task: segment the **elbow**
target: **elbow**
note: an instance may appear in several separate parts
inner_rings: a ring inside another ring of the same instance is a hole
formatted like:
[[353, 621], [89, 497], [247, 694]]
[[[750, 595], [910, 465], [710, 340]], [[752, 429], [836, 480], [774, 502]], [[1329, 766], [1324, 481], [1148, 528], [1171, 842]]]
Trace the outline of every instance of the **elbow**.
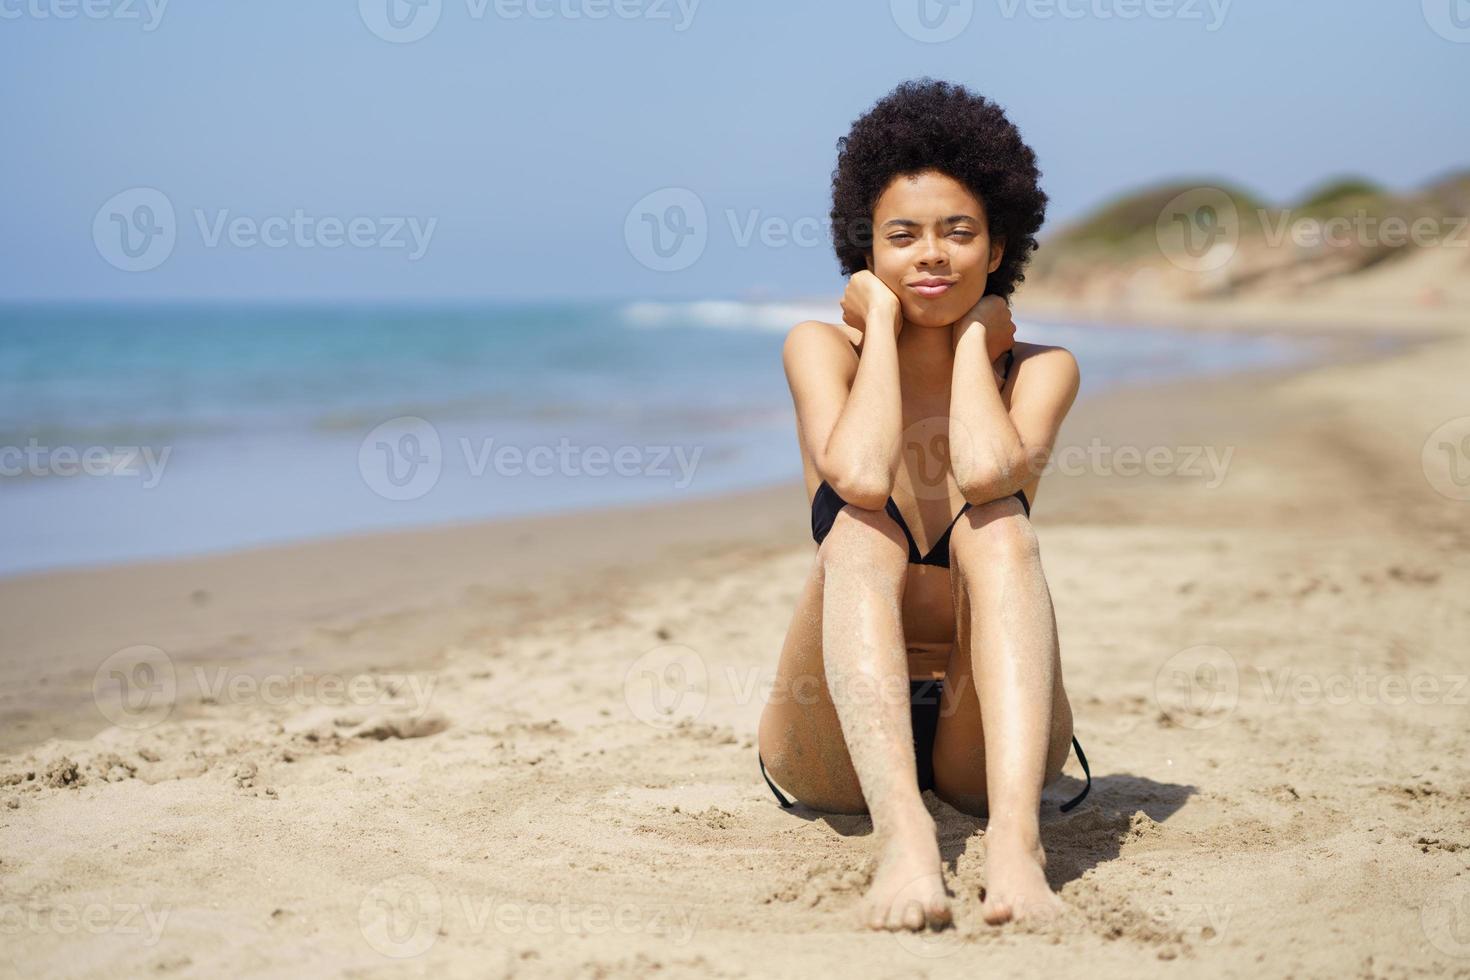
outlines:
[[982, 465], [965, 467], [963, 473], [957, 466], [955, 474], [957, 484], [963, 498], [972, 505], [978, 505], [1010, 496], [1025, 486], [1031, 476], [1026, 454], [1020, 451], [998, 456]]
[[892, 491], [892, 480], [888, 473], [874, 472], [871, 468], [853, 467], [838, 467], [827, 472], [826, 479], [830, 486], [846, 503], [861, 509], [877, 511], [883, 510]]

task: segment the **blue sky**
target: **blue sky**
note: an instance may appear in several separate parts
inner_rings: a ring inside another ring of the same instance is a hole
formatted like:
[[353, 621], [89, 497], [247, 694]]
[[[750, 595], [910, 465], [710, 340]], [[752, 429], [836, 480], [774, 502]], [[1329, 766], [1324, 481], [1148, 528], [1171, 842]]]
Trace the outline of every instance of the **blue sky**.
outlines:
[[[0, 133], [5, 234], [0, 239], [0, 300], [527, 300], [825, 295], [842, 287], [824, 231], [835, 142], [856, 116], [899, 81], [922, 74], [961, 82], [1005, 105], [1041, 158], [1053, 227], [1118, 192], [1164, 178], [1223, 175], [1281, 202], [1334, 175], [1356, 172], [1403, 190], [1470, 163], [1470, 0], [947, 0], [926, 0], [929, 21], [916, 20], [918, 0], [811, 3], [740, 0], [452, 0], [391, 0], [406, 31], [431, 30], [412, 43], [391, 42], [386, 0], [257, 0], [234, 4], [153, 0], [0, 0]], [[642, 198], [666, 205], [672, 193], [704, 209], [676, 214], [681, 227], [703, 226], [697, 257], [664, 271], [634, 244]], [[127, 272], [118, 237], [159, 231], [161, 215], [134, 188], [160, 193], [174, 212], [172, 238], [152, 268]], [[922, 40], [929, 28], [951, 39]]]

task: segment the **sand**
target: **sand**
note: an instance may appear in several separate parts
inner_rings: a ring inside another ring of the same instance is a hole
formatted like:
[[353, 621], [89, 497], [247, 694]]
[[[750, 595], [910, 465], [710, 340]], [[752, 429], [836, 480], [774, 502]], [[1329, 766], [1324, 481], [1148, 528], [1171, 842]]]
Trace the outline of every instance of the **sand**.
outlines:
[[[1191, 310], [1184, 322], [1234, 322], [1242, 329], [1334, 330], [1333, 361], [1321, 366], [1133, 390], [1080, 402], [1062, 435], [1075, 464], [1045, 479], [1033, 512], [1058, 617], [1066, 681], [1096, 782], [1083, 807], [1043, 815], [1050, 876], [1071, 912], [1047, 928], [982, 923], [983, 824], [927, 797], [940, 829], [958, 923], [946, 933], [900, 936], [856, 931], [852, 910], [870, 871], [868, 819], [779, 810], [757, 774], [753, 739], [763, 691], [812, 552], [800, 486], [652, 508], [333, 540], [201, 558], [0, 581], [4, 754], [0, 759], [0, 962], [17, 975], [831, 976], [1079, 975], [1128, 978], [1166, 967], [1199, 976], [1470, 976], [1470, 503], [1448, 464], [1470, 477], [1469, 426], [1430, 434], [1470, 412], [1470, 317], [1359, 308], [1352, 323], [1280, 304], [1262, 309]], [[1074, 759], [1051, 802], [1079, 787]], [[1125, 476], [1131, 446], [1154, 472]]]

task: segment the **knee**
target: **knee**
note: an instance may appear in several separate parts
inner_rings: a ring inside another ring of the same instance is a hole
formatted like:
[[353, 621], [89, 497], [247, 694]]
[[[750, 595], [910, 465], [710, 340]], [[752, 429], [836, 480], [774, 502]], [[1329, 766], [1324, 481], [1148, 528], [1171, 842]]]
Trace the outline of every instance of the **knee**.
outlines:
[[908, 556], [906, 539], [896, 523], [886, 512], [867, 510], [846, 504], [839, 512], [830, 530], [818, 549], [819, 560], [824, 571], [860, 569], [866, 572], [882, 574], [885, 579], [897, 581], [905, 574]]
[[1038, 562], [1040, 556], [1039, 541], [1021, 503], [1013, 495], [971, 507], [956, 524], [951, 535], [951, 562], [963, 566], [989, 567], [998, 563]]

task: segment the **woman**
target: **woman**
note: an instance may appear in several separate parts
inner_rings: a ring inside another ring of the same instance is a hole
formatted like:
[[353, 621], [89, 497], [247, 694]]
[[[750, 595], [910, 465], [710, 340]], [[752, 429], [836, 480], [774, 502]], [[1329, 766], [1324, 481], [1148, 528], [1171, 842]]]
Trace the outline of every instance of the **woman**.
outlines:
[[816, 811], [871, 814], [880, 858], [860, 915], [874, 929], [941, 927], [951, 919], [934, 824], [920, 796], [924, 788], [966, 813], [987, 816], [984, 916], [989, 923], [1054, 914], [1062, 905], [1046, 882], [1038, 819], [1043, 787], [1058, 778], [1072, 744], [1072, 716], [1062, 681], [1054, 614], [1029, 516], [1043, 466], [1080, 383], [1077, 363], [1068, 350], [1016, 341], [1008, 304], [1043, 220], [1045, 204], [1033, 153], [997, 105], [956, 85], [924, 79], [902, 84], [859, 119], [839, 145], [831, 216], [838, 257], [849, 280], [842, 302], [844, 324], [800, 322], [785, 339], [783, 360], [795, 406], [817, 554], [781, 651], [776, 683], [759, 725], [759, 754], [769, 779]]

